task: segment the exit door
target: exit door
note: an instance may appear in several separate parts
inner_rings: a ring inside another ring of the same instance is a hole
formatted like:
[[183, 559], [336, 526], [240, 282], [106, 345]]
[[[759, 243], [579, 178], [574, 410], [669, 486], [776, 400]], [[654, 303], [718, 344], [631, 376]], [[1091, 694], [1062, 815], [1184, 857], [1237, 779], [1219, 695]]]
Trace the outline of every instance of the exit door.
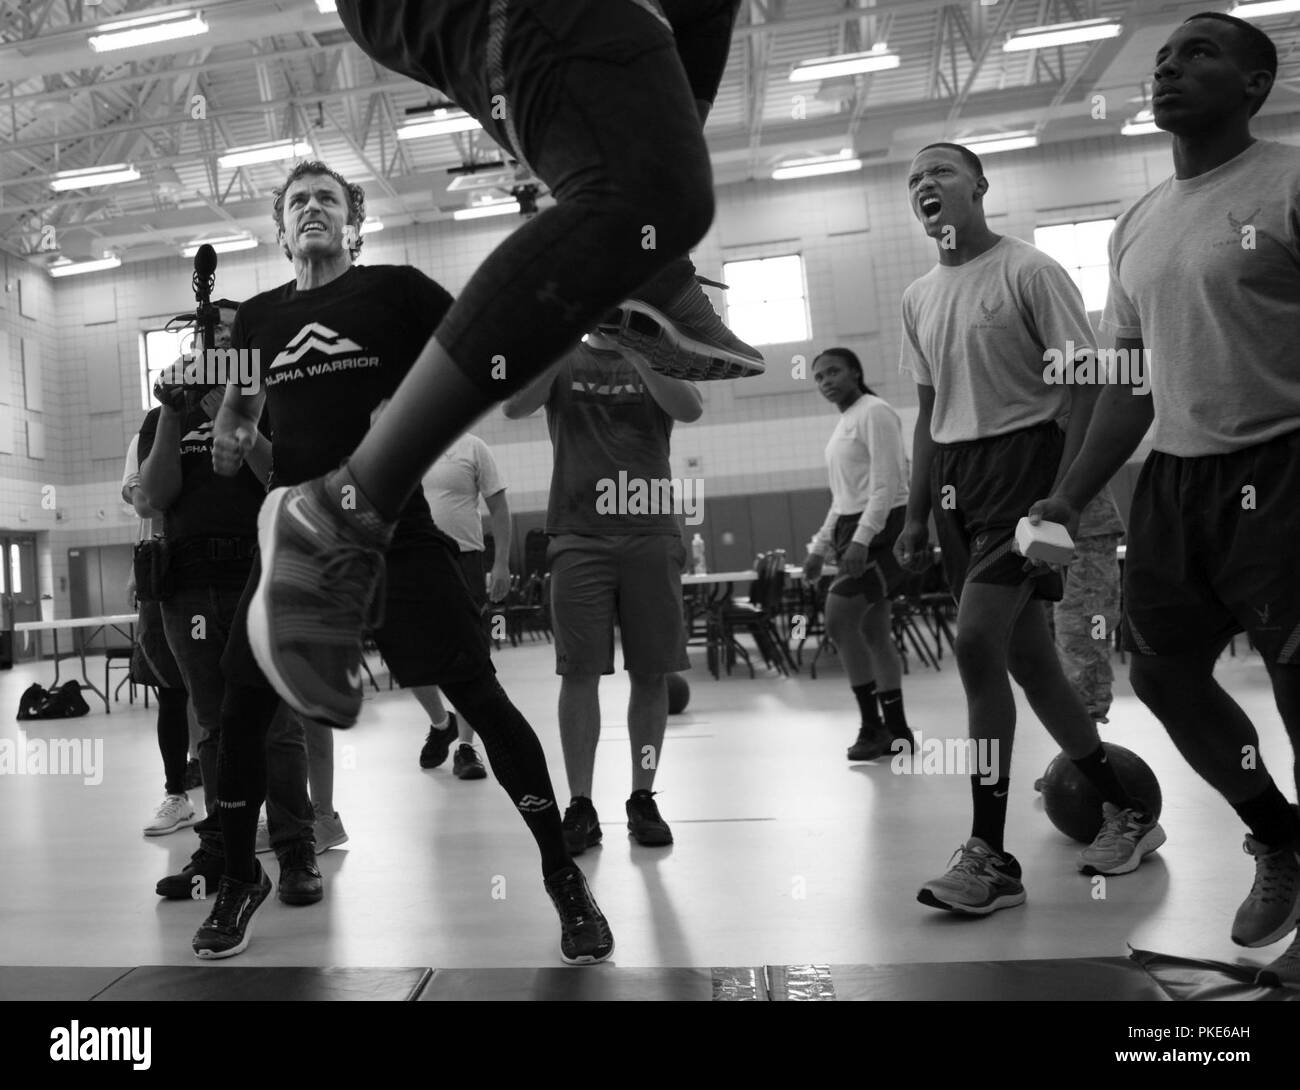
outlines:
[[[11, 613], [14, 624], [41, 619], [36, 569], [36, 540], [34, 535], [0, 535], [0, 591], [3, 595], [3, 602], [8, 608], [2, 612]], [[35, 658], [39, 648], [39, 641], [13, 639], [13, 655], [16, 660]], [[24, 650], [23, 643], [30, 645]]]

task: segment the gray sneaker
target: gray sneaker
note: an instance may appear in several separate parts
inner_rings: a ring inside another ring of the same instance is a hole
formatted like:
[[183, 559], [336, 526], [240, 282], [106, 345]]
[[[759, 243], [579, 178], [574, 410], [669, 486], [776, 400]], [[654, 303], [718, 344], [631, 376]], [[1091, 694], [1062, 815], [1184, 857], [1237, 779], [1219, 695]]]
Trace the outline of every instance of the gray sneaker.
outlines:
[[1113, 803], [1103, 802], [1103, 825], [1091, 845], [1080, 853], [1079, 861], [1081, 872], [1091, 875], [1122, 875], [1137, 869], [1146, 855], [1157, 850], [1167, 839], [1164, 831], [1153, 816], [1148, 815], [1144, 822], [1133, 809], [1121, 809]]
[[698, 381], [748, 377], [765, 372], [765, 364], [761, 353], [734, 335], [723, 322], [702, 290], [701, 284], [724, 287], [695, 275], [691, 278], [672, 299], [658, 307], [637, 299], [626, 300], [607, 315], [598, 327], [598, 331], [644, 357], [655, 372], [679, 379]]
[[314, 825], [315, 853], [319, 855], [332, 848], [338, 847], [347, 842], [349, 838], [344, 828], [337, 810], [330, 815], [321, 815], [318, 811]]
[[1263, 947], [1276, 942], [1296, 927], [1300, 917], [1300, 853], [1294, 843], [1274, 850], [1247, 834], [1243, 850], [1254, 857], [1256, 862], [1256, 877], [1250, 893], [1237, 911], [1231, 936], [1234, 943], [1251, 948]]

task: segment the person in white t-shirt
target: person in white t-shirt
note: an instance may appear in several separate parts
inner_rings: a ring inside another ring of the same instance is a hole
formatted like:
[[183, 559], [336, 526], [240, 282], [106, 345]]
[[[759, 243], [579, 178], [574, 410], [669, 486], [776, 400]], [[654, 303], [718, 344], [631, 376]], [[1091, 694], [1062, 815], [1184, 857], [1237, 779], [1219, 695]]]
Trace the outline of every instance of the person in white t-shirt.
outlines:
[[[423, 482], [433, 518], [438, 528], [455, 540], [460, 549], [458, 558], [475, 604], [482, 610], [487, 601], [500, 602], [509, 591], [510, 580], [511, 516], [504, 483], [488, 444], [475, 435], [466, 432], [436, 462]], [[428, 769], [442, 765], [453, 742], [457, 742], [452, 771], [458, 779], [485, 779], [486, 771], [473, 746], [473, 729], [469, 723], [444, 707], [437, 686], [418, 686], [412, 691], [431, 717], [430, 730], [420, 755], [420, 767]], [[485, 541], [479, 509], [480, 499], [487, 504], [495, 551], [490, 576], [490, 586], [485, 571]]]
[[831, 508], [811, 544], [803, 577], [813, 583], [820, 577], [826, 552], [835, 550], [839, 570], [826, 595], [825, 629], [838, 650], [860, 710], [860, 732], [847, 754], [850, 761], [869, 761], [889, 754], [899, 738], [910, 748], [914, 740], [904, 715], [901, 689], [902, 663], [893, 639], [891, 602], [905, 575], [892, 550], [906, 517], [908, 464], [898, 413], [866, 385], [862, 365], [855, 352], [838, 346], [824, 351], [813, 360], [812, 375], [820, 393], [842, 413], [825, 451], [832, 495]]

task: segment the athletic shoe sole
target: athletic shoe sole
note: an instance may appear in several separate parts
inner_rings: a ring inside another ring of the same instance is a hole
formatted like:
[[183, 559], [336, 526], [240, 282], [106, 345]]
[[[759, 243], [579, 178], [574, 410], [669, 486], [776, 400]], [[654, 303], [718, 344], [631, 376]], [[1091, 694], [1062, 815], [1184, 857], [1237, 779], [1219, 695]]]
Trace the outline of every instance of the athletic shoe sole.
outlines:
[[1114, 876], [1130, 873], [1140, 866], [1145, 856], [1158, 850], [1167, 840], [1167, 836], [1161, 826], [1157, 824], [1137, 843], [1133, 852], [1125, 862], [1109, 869], [1102, 869], [1088, 863], [1081, 862], [1080, 871], [1086, 875]]
[[201, 819], [196, 813], [188, 818], [180, 820], [175, 824], [166, 828], [144, 828], [144, 835], [148, 837], [156, 837], [170, 834], [192, 826], [198, 823]]
[[656, 372], [684, 380], [703, 381], [734, 379], [754, 376], [765, 372], [765, 364], [690, 336], [660, 311], [639, 300], [627, 300], [610, 312], [598, 326], [598, 331], [643, 355]]
[[578, 957], [572, 958], [564, 954], [561, 948], [561, 958], [564, 963], [570, 965], [588, 965], [601, 963], [611, 957], [614, 951], [614, 944], [611, 940], [611, 947], [608, 953], [602, 956], [584, 955]]
[[641, 846], [654, 847], [671, 846], [674, 842], [673, 837], [670, 831], [662, 833], [658, 831], [643, 831], [639, 833], [629, 825], [628, 836]]
[[1297, 928], [1297, 924], [1300, 923], [1300, 900], [1297, 900], [1285, 922], [1272, 932], [1257, 940], [1246, 942], [1241, 941], [1235, 934], [1231, 936], [1233, 942], [1237, 945], [1247, 948], [1261, 948], [1275, 943]]
[[258, 515], [258, 532], [262, 569], [257, 587], [250, 601], [247, 617], [247, 633], [253, 656], [264, 675], [280, 697], [301, 716], [332, 727], [347, 728], [355, 724], [356, 718], [349, 719], [326, 707], [308, 702], [294, 691], [281, 671], [274, 655], [267, 595], [270, 574], [276, 562], [275, 522], [290, 489], [280, 488], [270, 492], [264, 501]]
[[603, 838], [603, 831], [597, 829], [593, 837], [589, 832], [584, 840], [576, 843], [566, 834], [565, 839], [566, 849], [572, 857], [579, 855], [588, 849], [601, 846]]
[[1024, 890], [1017, 894], [1004, 894], [985, 905], [977, 906], [965, 905], [942, 900], [927, 887], [923, 887], [917, 894], [917, 901], [930, 907], [965, 915], [986, 916], [1000, 909], [1018, 906], [1025, 903], [1026, 897]]
[[317, 841], [315, 848], [315, 854], [318, 856], [331, 849], [336, 848], [341, 846], [349, 841], [349, 836], [345, 832], [336, 838], [325, 841]]

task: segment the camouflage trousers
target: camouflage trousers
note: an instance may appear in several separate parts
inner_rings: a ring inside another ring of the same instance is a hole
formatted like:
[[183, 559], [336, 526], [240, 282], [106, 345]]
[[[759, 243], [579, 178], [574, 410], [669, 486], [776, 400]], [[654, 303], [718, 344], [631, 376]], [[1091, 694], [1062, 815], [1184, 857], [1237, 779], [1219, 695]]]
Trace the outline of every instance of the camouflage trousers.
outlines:
[[1075, 545], [1076, 560], [1068, 567], [1063, 599], [1053, 607], [1056, 646], [1066, 675], [1094, 719], [1105, 719], [1112, 701], [1113, 672], [1111, 662], [1111, 649], [1115, 629], [1120, 620], [1120, 577], [1116, 549], [1122, 535], [1113, 534], [1079, 539]]

